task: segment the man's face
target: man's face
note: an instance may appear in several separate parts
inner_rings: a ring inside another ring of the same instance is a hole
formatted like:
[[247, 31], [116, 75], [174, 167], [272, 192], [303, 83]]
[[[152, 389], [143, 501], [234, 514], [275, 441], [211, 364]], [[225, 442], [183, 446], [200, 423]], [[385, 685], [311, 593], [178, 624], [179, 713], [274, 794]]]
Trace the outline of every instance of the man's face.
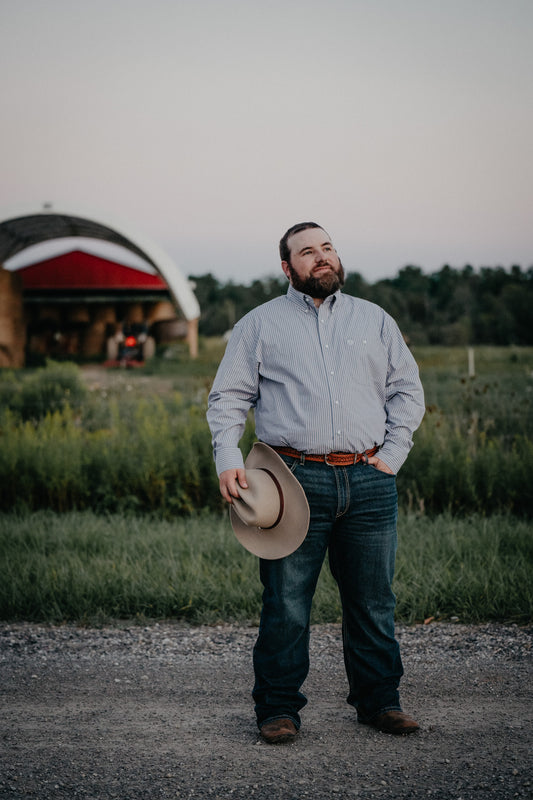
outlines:
[[289, 279], [294, 288], [316, 299], [324, 299], [338, 290], [344, 283], [344, 270], [335, 250], [326, 232], [320, 228], [311, 228], [294, 234], [288, 241], [290, 252], [290, 262], [282, 261], [282, 268]]

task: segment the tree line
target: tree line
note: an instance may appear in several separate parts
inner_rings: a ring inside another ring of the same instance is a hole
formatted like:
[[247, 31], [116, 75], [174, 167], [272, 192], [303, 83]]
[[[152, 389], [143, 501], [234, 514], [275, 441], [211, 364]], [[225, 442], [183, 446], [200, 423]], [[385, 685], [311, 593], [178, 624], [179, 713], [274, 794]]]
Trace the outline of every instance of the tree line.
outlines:
[[[394, 317], [407, 340], [414, 345], [434, 344], [447, 346], [472, 344], [515, 345], [533, 345], [533, 326], [531, 322], [531, 311], [533, 307], [533, 266], [526, 270], [516, 265], [507, 270], [501, 267], [483, 267], [478, 270], [469, 265], [459, 269], [446, 265], [434, 273], [425, 274], [420, 267], [408, 265], [398, 271], [395, 277], [369, 284], [359, 272], [347, 273], [343, 292], [377, 303]], [[201, 310], [199, 333], [205, 336], [223, 335], [245, 314], [260, 303], [286, 293], [287, 281], [284, 275], [254, 280], [249, 286], [232, 282], [220, 283], [212, 273], [190, 277], [196, 286], [195, 291]]]

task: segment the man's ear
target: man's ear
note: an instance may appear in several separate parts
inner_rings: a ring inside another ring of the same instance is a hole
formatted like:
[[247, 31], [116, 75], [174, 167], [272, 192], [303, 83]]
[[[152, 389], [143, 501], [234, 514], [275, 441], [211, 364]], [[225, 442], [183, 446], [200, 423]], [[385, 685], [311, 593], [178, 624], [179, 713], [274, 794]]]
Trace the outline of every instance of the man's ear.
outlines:
[[281, 264], [282, 270], [290, 281], [289, 263], [285, 261], [282, 261]]

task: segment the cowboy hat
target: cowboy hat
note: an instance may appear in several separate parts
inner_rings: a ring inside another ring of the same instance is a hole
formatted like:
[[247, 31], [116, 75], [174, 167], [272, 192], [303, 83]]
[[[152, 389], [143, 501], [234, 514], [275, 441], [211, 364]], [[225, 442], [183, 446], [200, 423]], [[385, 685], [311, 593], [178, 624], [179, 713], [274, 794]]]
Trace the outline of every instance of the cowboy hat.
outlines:
[[238, 485], [239, 498], [234, 498], [230, 508], [230, 518], [236, 537], [245, 548], [255, 555], [268, 560], [283, 558], [297, 549], [305, 538], [309, 523], [309, 508], [303, 488], [279, 455], [270, 447], [263, 443], [255, 443], [245, 462], [246, 476], [248, 488], [244, 489]]

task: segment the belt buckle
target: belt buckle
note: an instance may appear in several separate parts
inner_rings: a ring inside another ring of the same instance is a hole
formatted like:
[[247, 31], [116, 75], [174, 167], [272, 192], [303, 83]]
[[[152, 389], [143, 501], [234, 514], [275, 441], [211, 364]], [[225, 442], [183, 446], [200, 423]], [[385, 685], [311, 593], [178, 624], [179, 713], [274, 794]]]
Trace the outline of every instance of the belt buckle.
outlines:
[[328, 461], [328, 458], [331, 453], [327, 453], [329, 454], [325, 454], [324, 459], [326, 465], [333, 467], [336, 465]]

